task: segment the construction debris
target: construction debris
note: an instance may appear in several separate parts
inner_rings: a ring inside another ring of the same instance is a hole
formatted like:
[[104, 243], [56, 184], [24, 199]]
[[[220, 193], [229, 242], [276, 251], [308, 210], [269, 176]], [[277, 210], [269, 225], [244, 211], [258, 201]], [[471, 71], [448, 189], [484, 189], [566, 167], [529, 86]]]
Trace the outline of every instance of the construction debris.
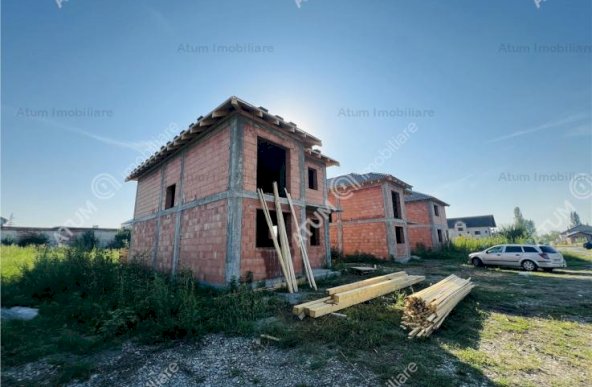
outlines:
[[375, 265], [371, 267], [367, 266], [358, 266], [350, 267], [350, 270], [360, 275], [368, 274], [377, 270], [377, 266]]
[[293, 309], [293, 313], [302, 319], [306, 316], [315, 318], [341, 310], [346, 308], [387, 294], [415, 284], [425, 279], [423, 276], [409, 276], [404, 271], [390, 274], [336, 287], [327, 289], [328, 296], [320, 299], [297, 305]]
[[454, 275], [450, 276], [439, 282], [408, 297], [405, 302], [404, 313], [402, 320], [402, 327], [410, 330], [408, 337], [426, 337], [441, 326], [443, 322], [457, 304], [467, 295], [468, 295], [474, 286], [469, 279], [462, 279]]

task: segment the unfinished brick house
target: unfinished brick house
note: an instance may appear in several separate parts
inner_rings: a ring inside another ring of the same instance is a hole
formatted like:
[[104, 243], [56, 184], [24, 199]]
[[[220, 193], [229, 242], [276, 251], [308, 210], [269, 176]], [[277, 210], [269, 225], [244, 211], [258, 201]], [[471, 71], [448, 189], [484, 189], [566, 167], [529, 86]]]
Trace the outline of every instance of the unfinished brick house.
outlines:
[[[313, 147], [321, 145], [321, 140], [299, 129], [296, 125], [270, 113], [264, 108], [251, 105], [235, 97], [231, 97], [177, 136], [132, 172], [127, 180], [138, 180], [130, 250], [130, 256], [138, 257], [159, 270], [174, 273], [184, 269], [191, 270], [196, 279], [208, 284], [222, 285], [251, 274], [256, 281], [280, 277], [282, 274], [256, 190], [262, 187], [271, 210], [275, 208], [271, 194], [273, 181], [278, 182], [280, 195], [285, 197], [284, 187], [291, 193], [299, 223], [313, 217], [317, 209], [327, 209], [326, 167], [339, 164], [334, 160], [325, 156]], [[307, 243], [308, 255], [313, 269], [331, 265], [328, 225], [325, 221], [320, 228], [311, 227]], [[291, 240], [291, 250], [296, 273], [303, 273], [302, 260], [296, 242]], [[296, 230], [285, 198], [281, 198], [282, 211], [289, 234]], [[272, 210], [272, 217], [276, 222], [276, 215]]]
[[404, 195], [411, 189], [410, 185], [390, 175], [378, 173], [357, 174], [353, 173], [328, 180], [329, 191], [329, 201], [337, 210], [331, 217], [330, 231], [331, 243], [332, 248], [346, 255], [362, 253], [367, 253], [381, 258], [403, 260], [408, 258], [410, 253], [408, 238], [407, 217], [404, 202]]
[[409, 195], [405, 196], [405, 205], [407, 217], [409, 244], [412, 249], [423, 248], [434, 250], [440, 249], [448, 241], [447, 232], [448, 228], [446, 214], [446, 208], [448, 204], [430, 195], [415, 191], [412, 191]]

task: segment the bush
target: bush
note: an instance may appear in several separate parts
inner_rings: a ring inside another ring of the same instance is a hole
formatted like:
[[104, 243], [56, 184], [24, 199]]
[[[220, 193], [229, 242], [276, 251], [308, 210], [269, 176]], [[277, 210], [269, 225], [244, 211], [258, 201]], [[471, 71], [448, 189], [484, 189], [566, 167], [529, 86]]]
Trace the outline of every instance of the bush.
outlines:
[[2, 238], [1, 243], [2, 245], [9, 246], [14, 245], [17, 243], [15, 239], [9, 236]]
[[222, 291], [198, 286], [189, 273], [182, 273], [175, 280], [163, 274], [154, 272], [138, 264], [122, 264], [116, 261], [108, 251], [97, 249], [90, 251], [74, 248], [67, 248], [62, 256], [46, 250], [42, 251], [31, 267], [24, 268], [21, 276], [14, 280], [2, 283], [2, 304], [8, 306], [17, 305], [40, 306], [43, 315], [51, 316], [56, 325], [66, 325], [84, 335], [100, 335], [106, 339], [124, 335], [139, 335], [150, 341], [201, 335], [208, 332], [246, 333], [251, 329], [255, 320], [266, 316], [269, 306], [265, 292], [255, 292], [245, 285], [237, 285], [233, 291]]
[[129, 243], [131, 238], [131, 230], [129, 229], [119, 229], [113, 239], [114, 240], [109, 243], [108, 248], [116, 249], [127, 248], [129, 247]]
[[49, 238], [47, 235], [40, 233], [28, 233], [28, 234], [21, 236], [18, 241], [17, 244], [22, 247], [33, 245], [39, 246], [40, 245], [45, 245], [49, 244]]
[[71, 246], [84, 251], [90, 251], [98, 247], [99, 247], [99, 241], [96, 237], [93, 230], [88, 230], [75, 237], [71, 242]]
[[492, 246], [500, 244], [508, 243], [508, 239], [501, 235], [492, 236], [483, 238], [475, 238], [460, 236], [456, 238], [451, 241], [451, 248], [458, 251], [467, 252], [472, 252], [484, 250]]

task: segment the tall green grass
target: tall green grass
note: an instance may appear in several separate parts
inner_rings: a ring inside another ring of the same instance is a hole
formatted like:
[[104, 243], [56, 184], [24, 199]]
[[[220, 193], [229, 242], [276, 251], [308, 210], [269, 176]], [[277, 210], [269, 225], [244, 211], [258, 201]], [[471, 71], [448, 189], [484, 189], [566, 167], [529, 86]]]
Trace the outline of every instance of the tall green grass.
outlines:
[[28, 246], [26, 247], [21, 247], [17, 245], [0, 245], [0, 255], [1, 275], [3, 280], [10, 279], [19, 276], [25, 267], [30, 267], [33, 263], [39, 251], [45, 247]]
[[[229, 291], [212, 289], [198, 286], [189, 273], [183, 273], [174, 279], [152, 271], [138, 264], [122, 264], [113, 259], [110, 251], [96, 250], [90, 252], [68, 248], [58, 252], [51, 250], [38, 250], [38, 256], [30, 266], [24, 268], [21, 275], [2, 282], [2, 306], [18, 305], [40, 307], [40, 316], [29, 322], [13, 322], [3, 323], [2, 336], [2, 353], [2, 360], [15, 363], [55, 352], [78, 350], [86, 347], [93, 348], [95, 343], [108, 342], [120, 338], [133, 337], [152, 342], [173, 338], [198, 337], [209, 332], [221, 332], [243, 334], [251, 331], [255, 320], [266, 316], [277, 307], [265, 292], [255, 292], [245, 285], [238, 285]], [[78, 338], [75, 345], [66, 345], [73, 333]], [[36, 331], [36, 335], [26, 335], [32, 331]]]
[[498, 235], [499, 236], [493, 236], [481, 238], [473, 238], [462, 236], [457, 237], [451, 241], [451, 247], [455, 250], [465, 252], [472, 252], [484, 250], [495, 245], [503, 244], [508, 242], [506, 238], [502, 236]]

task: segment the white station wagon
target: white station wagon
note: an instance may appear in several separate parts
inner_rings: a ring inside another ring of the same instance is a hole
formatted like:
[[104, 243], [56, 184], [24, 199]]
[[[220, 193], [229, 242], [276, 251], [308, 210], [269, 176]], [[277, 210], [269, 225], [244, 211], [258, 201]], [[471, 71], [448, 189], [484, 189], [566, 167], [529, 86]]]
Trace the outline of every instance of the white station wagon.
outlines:
[[493, 265], [497, 266], [520, 267], [527, 271], [534, 271], [540, 268], [546, 271], [551, 271], [556, 268], [566, 267], [566, 263], [561, 253], [550, 246], [544, 245], [533, 245], [508, 244], [504, 245], [497, 245], [480, 252], [476, 252], [469, 254], [469, 261], [475, 266]]

